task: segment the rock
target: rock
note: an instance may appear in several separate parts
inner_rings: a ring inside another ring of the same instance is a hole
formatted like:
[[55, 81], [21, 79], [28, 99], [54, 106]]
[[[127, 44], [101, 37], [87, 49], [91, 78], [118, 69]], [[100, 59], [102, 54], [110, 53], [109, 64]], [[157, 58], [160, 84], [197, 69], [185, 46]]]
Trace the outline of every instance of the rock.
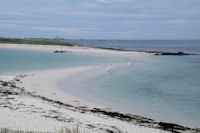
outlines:
[[178, 56], [191, 55], [195, 55], [197, 54], [192, 54], [181, 52], [154, 52], [154, 55], [167, 55]]
[[2, 81], [1, 85], [4, 86], [8, 86], [8, 84], [9, 83], [5, 82]]
[[52, 53], [72, 53], [70, 52], [61, 50], [59, 51], [57, 50]]
[[184, 131], [190, 130], [192, 129], [182, 126], [172, 123], [159, 122], [158, 125], [163, 129], [169, 131], [175, 132]]

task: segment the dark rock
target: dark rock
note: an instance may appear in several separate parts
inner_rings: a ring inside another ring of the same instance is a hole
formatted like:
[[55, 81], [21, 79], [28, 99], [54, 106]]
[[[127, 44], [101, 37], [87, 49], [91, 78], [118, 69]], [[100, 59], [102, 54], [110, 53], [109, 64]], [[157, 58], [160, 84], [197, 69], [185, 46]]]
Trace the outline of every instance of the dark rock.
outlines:
[[114, 133], [114, 131], [107, 129], [106, 132], [109, 133]]
[[52, 53], [72, 53], [70, 52], [61, 50], [59, 51], [57, 50]]
[[126, 51], [133, 52], [133, 50], [129, 50], [117, 48], [113, 48], [107, 47], [108, 48], [102, 47], [95, 47], [93, 48], [104, 49], [109, 50], [122, 51]]
[[195, 55], [197, 54], [192, 54], [181, 52], [151, 52], [155, 54], [153, 55], [166, 55], [169, 56], [167, 55], [178, 56], [191, 55]]
[[15, 81], [19, 81], [21, 80], [16, 78]]
[[137, 52], [141, 52], [150, 53], [156, 55], [165, 55], [178, 56], [192, 55], [200, 55], [198, 54], [189, 53], [181, 52], [170, 52], [156, 51], [139, 51]]
[[4, 86], [8, 86], [9, 85], [8, 82], [3, 82], [2, 80], [1, 85]]
[[86, 125], [91, 128], [96, 128], [94, 125], [88, 124]]
[[89, 110], [94, 113], [99, 113], [109, 116], [113, 118], [118, 118], [118, 119], [130, 122], [130, 121], [134, 120], [141, 123], [151, 123], [155, 122], [151, 119], [146, 118], [137, 116], [135, 115], [124, 114], [119, 112], [109, 111], [102, 110], [97, 108], [93, 108], [92, 110]]
[[172, 123], [159, 122], [158, 124], [162, 129], [174, 132], [179, 132], [177, 130], [183, 131], [188, 130], [190, 129], [188, 128], [187, 128], [183, 126], [182, 126]]
[[16, 86], [12, 84], [11, 83], [10, 87], [15, 88], [16, 88]]

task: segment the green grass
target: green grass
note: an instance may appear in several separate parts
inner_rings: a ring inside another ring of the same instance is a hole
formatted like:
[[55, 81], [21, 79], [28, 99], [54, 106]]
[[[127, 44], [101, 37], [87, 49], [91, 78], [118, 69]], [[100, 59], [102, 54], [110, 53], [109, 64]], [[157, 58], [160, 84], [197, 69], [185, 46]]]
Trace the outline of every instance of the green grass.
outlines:
[[49, 39], [33, 39], [35, 38], [31, 39], [27, 39], [15, 38], [6, 38], [0, 37], [0, 43], [5, 43], [10, 44], [14, 43], [12, 44], [26, 44], [41, 45], [53, 45], [68, 46], [79, 46], [78, 44], [74, 43], [61, 41], [57, 40]]

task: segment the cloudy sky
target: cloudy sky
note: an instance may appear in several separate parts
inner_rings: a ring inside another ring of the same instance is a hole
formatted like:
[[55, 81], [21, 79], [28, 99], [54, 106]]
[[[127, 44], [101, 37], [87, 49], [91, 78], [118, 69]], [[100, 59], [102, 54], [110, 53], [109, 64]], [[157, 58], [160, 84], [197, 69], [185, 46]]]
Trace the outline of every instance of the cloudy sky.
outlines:
[[7, 37], [45, 37], [52, 38], [58, 35], [63, 38], [72, 39], [200, 39], [200, 0], [0, 0], [0, 36]]

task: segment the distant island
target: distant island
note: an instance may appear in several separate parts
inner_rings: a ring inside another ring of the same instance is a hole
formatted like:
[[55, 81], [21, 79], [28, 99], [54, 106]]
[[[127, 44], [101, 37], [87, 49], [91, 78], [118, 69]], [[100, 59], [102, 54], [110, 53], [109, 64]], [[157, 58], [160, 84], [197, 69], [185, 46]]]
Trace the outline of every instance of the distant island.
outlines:
[[19, 38], [8, 38], [0, 37], [0, 43], [15, 44], [27, 44], [42, 45], [53, 45], [68, 46], [78, 46], [80, 45], [75, 43], [69, 42], [65, 42], [61, 40], [54, 39], [38, 38], [23, 38], [25, 39]]

